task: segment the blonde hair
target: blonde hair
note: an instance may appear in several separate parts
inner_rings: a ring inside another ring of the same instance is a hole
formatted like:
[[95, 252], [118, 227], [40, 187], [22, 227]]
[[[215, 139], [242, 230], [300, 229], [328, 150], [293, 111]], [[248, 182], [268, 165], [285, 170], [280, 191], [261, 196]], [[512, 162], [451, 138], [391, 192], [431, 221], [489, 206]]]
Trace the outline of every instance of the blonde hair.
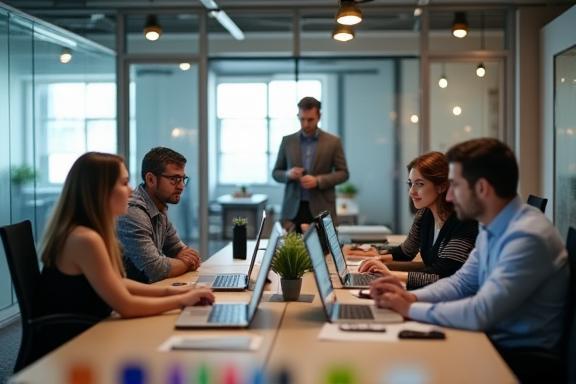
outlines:
[[123, 276], [125, 275], [119, 244], [116, 236], [114, 219], [110, 207], [110, 196], [120, 175], [121, 166], [124, 162], [123, 158], [117, 155], [97, 152], [88, 152], [79, 157], [72, 166], [66, 178], [62, 192], [44, 234], [42, 248], [42, 260], [45, 265], [50, 266], [54, 265], [69, 235], [79, 225], [94, 229], [103, 239], [109, 255], [113, 268]]

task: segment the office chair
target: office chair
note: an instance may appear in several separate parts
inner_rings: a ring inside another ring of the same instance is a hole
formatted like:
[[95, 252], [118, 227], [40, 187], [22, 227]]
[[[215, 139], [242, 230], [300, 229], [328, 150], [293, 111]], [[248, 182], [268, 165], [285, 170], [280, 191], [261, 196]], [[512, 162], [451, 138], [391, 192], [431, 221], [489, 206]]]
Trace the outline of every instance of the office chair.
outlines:
[[530, 194], [527, 200], [527, 204], [535, 207], [539, 209], [544, 213], [545, 211], [548, 200], [549, 199], [540, 197]]
[[0, 235], [2, 239], [11, 276], [21, 313], [22, 333], [20, 348], [14, 369], [15, 373], [26, 366], [95, 324], [99, 320], [88, 316], [73, 314], [55, 314], [43, 316], [36, 316], [35, 310], [36, 306], [36, 296], [40, 279], [40, 273], [32, 230], [31, 222], [27, 220], [16, 224], [0, 227]]

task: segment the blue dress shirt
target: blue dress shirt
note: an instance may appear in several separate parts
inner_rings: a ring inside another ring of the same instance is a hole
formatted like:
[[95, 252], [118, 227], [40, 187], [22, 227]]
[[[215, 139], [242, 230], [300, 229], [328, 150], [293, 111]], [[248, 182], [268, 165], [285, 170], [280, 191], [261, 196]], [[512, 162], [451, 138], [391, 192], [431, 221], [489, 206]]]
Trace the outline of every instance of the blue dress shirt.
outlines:
[[[306, 172], [306, 174], [310, 174], [314, 164], [314, 160], [318, 143], [318, 129], [316, 129], [313, 134], [307, 135], [301, 130], [300, 137], [300, 142], [302, 162], [303, 167]], [[301, 201], [309, 201], [309, 192], [307, 189], [301, 188]]]
[[551, 349], [557, 346], [562, 330], [569, 275], [566, 250], [558, 232], [539, 210], [524, 204], [516, 197], [486, 226], [481, 225], [475, 248], [462, 268], [452, 276], [413, 292], [419, 300], [410, 306], [409, 317], [416, 320], [456, 328], [483, 331], [499, 346], [507, 348], [524, 347], [535, 347]]

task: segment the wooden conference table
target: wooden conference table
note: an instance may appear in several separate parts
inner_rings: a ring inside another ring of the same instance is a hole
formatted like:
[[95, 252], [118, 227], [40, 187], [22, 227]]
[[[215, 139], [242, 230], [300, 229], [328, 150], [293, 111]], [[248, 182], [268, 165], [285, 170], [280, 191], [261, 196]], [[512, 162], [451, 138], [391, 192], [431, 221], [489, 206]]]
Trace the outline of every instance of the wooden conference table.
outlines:
[[[329, 383], [328, 375], [344, 375], [355, 383], [391, 383], [398, 382], [423, 383], [514, 383], [516, 379], [483, 333], [445, 329], [446, 341], [405, 340], [398, 342], [322, 341], [317, 337], [325, 321], [312, 273], [308, 273], [304, 278], [302, 294], [314, 294], [314, 302], [271, 302], [266, 292], [251, 328], [246, 330], [229, 330], [175, 331], [174, 324], [179, 311], [173, 311], [162, 315], [136, 319], [110, 319], [103, 321], [12, 377], [9, 383], [62, 383], [73, 382], [71, 378], [90, 378], [92, 383], [122, 383], [122, 373], [133, 367], [143, 373], [146, 383], [253, 383], [275, 383], [274, 377], [281, 372], [287, 372], [291, 383]], [[173, 335], [202, 337], [250, 335], [262, 339], [259, 348], [254, 351], [212, 351], [198, 350], [176, 351], [159, 351], [160, 345]], [[232, 259], [230, 244], [204, 262], [202, 272], [242, 272], [247, 270], [247, 261]], [[223, 293], [216, 293], [218, 301], [248, 301], [250, 292]], [[194, 281], [198, 271], [184, 276], [165, 280], [156, 284], [168, 285], [176, 281]], [[337, 290], [337, 297], [343, 301], [360, 301], [345, 290]], [[279, 282], [275, 277], [267, 289], [279, 291]], [[249, 254], [255, 242], [248, 242]]]

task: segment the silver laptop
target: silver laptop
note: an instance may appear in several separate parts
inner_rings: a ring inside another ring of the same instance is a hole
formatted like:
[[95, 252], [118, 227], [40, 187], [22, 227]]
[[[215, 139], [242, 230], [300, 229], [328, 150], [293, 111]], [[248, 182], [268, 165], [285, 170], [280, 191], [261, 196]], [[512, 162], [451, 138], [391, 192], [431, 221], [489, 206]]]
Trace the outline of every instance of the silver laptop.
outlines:
[[352, 273], [348, 270], [345, 258], [342, 251], [338, 237], [337, 231], [334, 225], [333, 221], [329, 212], [326, 211], [320, 214], [318, 222], [320, 226], [319, 230], [323, 232], [325, 238], [330, 252], [333, 258], [337, 271], [340, 280], [343, 288], [352, 288], [356, 289], [367, 288], [370, 283], [377, 278], [381, 277], [381, 275], [368, 273]]
[[367, 323], [371, 322], [380, 323], [395, 323], [403, 321], [403, 317], [399, 314], [391, 310], [379, 308], [372, 304], [346, 304], [338, 302], [334, 290], [322, 249], [320, 240], [317, 230], [316, 225], [311, 225], [304, 238], [305, 244], [312, 262], [314, 274], [324, 311], [329, 322], [358, 322]]
[[260, 268], [254, 290], [249, 303], [217, 303], [210, 306], [190, 306], [183, 309], [176, 322], [175, 328], [179, 329], [200, 328], [248, 328], [253, 320], [258, 306], [262, 296], [278, 240], [282, 234], [282, 228], [279, 223], [275, 223]]
[[216, 291], [241, 291], [249, 288], [250, 284], [250, 280], [259, 247], [259, 245], [266, 219], [266, 214], [263, 210], [263, 214], [257, 235], [256, 241], [249, 268], [247, 273], [228, 273], [205, 275], [200, 274], [196, 283], [210, 288]]

